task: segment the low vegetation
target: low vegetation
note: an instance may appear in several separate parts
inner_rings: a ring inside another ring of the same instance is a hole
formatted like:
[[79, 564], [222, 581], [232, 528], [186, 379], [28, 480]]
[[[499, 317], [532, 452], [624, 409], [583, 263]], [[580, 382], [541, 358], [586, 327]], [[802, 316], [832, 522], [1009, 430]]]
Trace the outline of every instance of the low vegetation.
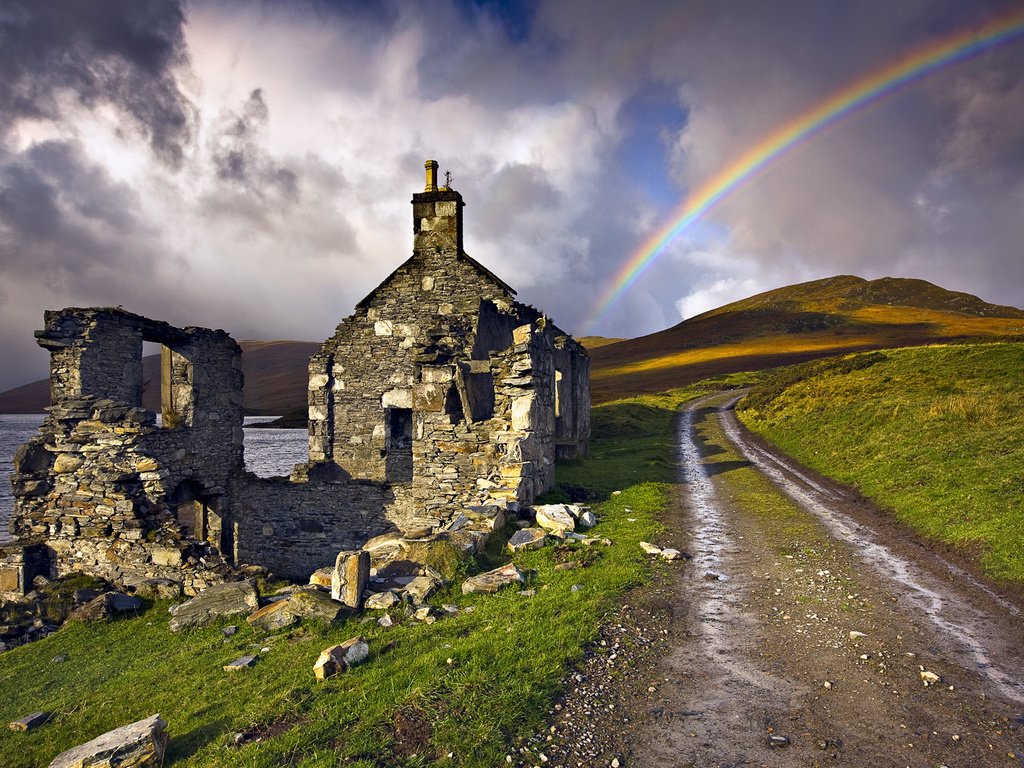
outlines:
[[897, 349], [808, 363], [768, 375], [762, 385], [740, 405], [740, 417], [748, 427], [766, 437], [796, 459], [822, 473], [852, 485], [928, 539], [953, 545], [975, 559], [993, 580], [1024, 583], [1024, 417], [1020, 404], [1024, 398], [1024, 343], [976, 343]]
[[[459, 611], [428, 626], [392, 610], [396, 625], [386, 629], [376, 623], [377, 612], [333, 628], [311, 626], [267, 636], [257, 634], [240, 619], [236, 635], [224, 636], [225, 623], [179, 634], [168, 631], [167, 603], [150, 604], [138, 617], [90, 625], [71, 623], [47, 638], [0, 655], [5, 696], [0, 701], [0, 721], [8, 722], [37, 710], [53, 712], [51, 723], [27, 733], [0, 732], [0, 765], [11, 768], [45, 765], [59, 752], [113, 728], [159, 712], [168, 723], [171, 736], [166, 764], [176, 766], [497, 766], [519, 738], [538, 732], [566, 671], [596, 636], [599, 624], [624, 590], [644, 582], [649, 565], [637, 542], [658, 538], [659, 516], [674, 478], [672, 425], [679, 404], [703, 391], [695, 388], [605, 405], [593, 411], [594, 437], [588, 459], [558, 468], [559, 486], [548, 499], [592, 499], [599, 522], [593, 534], [612, 540], [612, 546], [558, 546], [514, 556], [519, 567], [529, 573], [526, 595], [511, 587], [493, 596], [461, 595], [458, 578], [430, 603], [456, 605]], [[311, 668], [322, 648], [358, 634], [368, 638], [372, 655], [366, 663], [323, 683], [315, 681]], [[508, 559], [504, 532], [466, 571], [486, 569]], [[230, 674], [221, 666], [251, 652], [261, 656], [253, 668]], [[554, 567], [572, 559], [580, 565], [571, 569]]]

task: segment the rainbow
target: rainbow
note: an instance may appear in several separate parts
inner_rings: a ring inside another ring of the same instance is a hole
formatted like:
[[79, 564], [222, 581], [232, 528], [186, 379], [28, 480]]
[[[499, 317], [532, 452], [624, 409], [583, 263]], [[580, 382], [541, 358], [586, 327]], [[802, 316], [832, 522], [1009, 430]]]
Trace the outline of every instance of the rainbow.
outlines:
[[1024, 36], [1024, 11], [1019, 11], [994, 19], [981, 26], [962, 31], [941, 40], [932, 42], [848, 84], [840, 90], [781, 126], [744, 153], [686, 198], [666, 224], [656, 231], [639, 247], [618, 272], [583, 325], [588, 331], [657, 258], [671, 241], [686, 231], [703, 215], [725, 198], [801, 142], [847, 119], [894, 92], [907, 87], [950, 65], [969, 59], [997, 46]]

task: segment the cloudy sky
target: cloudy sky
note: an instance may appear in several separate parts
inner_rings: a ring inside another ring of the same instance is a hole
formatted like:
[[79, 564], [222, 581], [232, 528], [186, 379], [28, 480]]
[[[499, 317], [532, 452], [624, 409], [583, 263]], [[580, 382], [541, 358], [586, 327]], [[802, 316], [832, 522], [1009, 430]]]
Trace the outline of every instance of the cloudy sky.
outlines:
[[[778, 126], [848, 83], [907, 52], [1024, 5], [986, 0], [786, 1], [421, 0], [417, 2], [184, 2], [149, 0], [4, 0], [0, 5], [0, 390], [46, 375], [47, 356], [31, 339], [47, 307], [115, 305], [176, 324], [225, 328], [237, 338], [320, 339], [411, 252], [411, 193], [422, 189], [424, 159], [437, 158], [466, 200], [466, 251], [576, 334], [619, 267], [695, 188]], [[651, 332], [728, 301], [785, 284], [842, 273], [920, 277], [1000, 303], [1024, 304], [1024, 42], [1020, 39], [920, 82], [803, 145], [732, 195], [669, 249], [590, 331], [625, 337]]]

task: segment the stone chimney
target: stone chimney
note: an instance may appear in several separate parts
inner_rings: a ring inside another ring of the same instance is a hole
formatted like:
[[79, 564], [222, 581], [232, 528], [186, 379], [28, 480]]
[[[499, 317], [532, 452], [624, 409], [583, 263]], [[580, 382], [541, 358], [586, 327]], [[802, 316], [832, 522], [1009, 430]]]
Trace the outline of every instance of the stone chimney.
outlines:
[[462, 209], [465, 205], [459, 193], [446, 187], [439, 187], [437, 176], [439, 164], [434, 160], [427, 160], [425, 164], [426, 176], [425, 192], [413, 194], [414, 251], [425, 250], [443, 251], [458, 254], [463, 252], [463, 219]]

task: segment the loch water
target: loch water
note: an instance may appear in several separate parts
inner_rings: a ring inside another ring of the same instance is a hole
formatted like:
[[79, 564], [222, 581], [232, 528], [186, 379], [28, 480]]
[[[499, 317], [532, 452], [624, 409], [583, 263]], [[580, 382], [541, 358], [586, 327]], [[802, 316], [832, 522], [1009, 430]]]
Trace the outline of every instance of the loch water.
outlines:
[[[245, 428], [244, 433], [245, 462], [248, 470], [261, 477], [288, 475], [296, 464], [306, 461], [308, 440], [307, 431], [299, 429]], [[0, 414], [0, 543], [9, 541], [8, 522], [13, 506], [13, 497], [9, 477], [13, 470], [13, 458], [18, 447], [36, 435], [45, 417], [40, 414]], [[272, 420], [277, 417], [246, 417], [245, 424], [249, 425]]]

